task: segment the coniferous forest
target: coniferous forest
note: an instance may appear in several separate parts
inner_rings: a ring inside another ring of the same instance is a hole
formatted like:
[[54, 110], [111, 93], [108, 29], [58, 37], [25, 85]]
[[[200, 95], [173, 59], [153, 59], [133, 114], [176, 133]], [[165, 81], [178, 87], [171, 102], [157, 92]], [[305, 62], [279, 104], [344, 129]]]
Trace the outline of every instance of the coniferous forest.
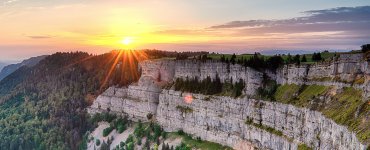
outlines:
[[[0, 83], [1, 91], [0, 122], [0, 149], [67, 149], [77, 149], [82, 136], [90, 127], [88, 118], [84, 108], [103, 90], [108, 86], [113, 83], [113, 79], [118, 80], [114, 72], [106, 85], [103, 83], [112, 65], [116, 54], [112, 53], [96, 56], [80, 52], [73, 53], [57, 53], [46, 58], [33, 68], [21, 68], [13, 75], [9, 76]], [[128, 84], [138, 79], [130, 75], [114, 83], [121, 83]], [[139, 74], [138, 70], [129, 69]], [[15, 75], [20, 74], [21, 76]]]

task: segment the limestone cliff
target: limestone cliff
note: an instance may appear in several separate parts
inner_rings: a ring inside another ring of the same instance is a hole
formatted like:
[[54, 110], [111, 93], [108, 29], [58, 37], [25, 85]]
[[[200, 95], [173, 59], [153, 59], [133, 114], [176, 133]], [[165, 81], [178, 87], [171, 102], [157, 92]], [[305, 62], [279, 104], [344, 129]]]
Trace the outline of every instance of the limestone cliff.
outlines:
[[[108, 111], [122, 115], [127, 115], [134, 120], [148, 120], [152, 114], [154, 119], [168, 131], [184, 130], [196, 137], [234, 147], [240, 146], [249, 148], [256, 147], [264, 149], [297, 149], [298, 145], [303, 143], [315, 149], [325, 150], [334, 149], [365, 149], [365, 145], [358, 141], [355, 134], [351, 132], [345, 127], [337, 124], [333, 121], [324, 117], [321, 113], [280, 103], [263, 101], [250, 98], [262, 84], [263, 73], [238, 65], [233, 65], [210, 61], [204, 62], [189, 60], [182, 61], [166, 60], [160, 61], [147, 61], [140, 63], [142, 74], [138, 83], [124, 88], [111, 87], [97, 98], [93, 105], [88, 109], [89, 113], [104, 112]], [[350, 86], [362, 89], [365, 97], [369, 96], [368, 76], [370, 70], [360, 54], [354, 55], [340, 55], [335, 61], [325, 64], [294, 66], [286, 66], [274, 72], [264, 72], [280, 84], [318, 84], [340, 88]], [[246, 86], [244, 91], [245, 97], [236, 99], [229, 97], [184, 93], [163, 88], [177, 78], [196, 78], [203, 79], [207, 77], [215, 78], [217, 74], [222, 81], [236, 81], [242, 78]], [[192, 96], [192, 103], [184, 103], [184, 96]]]
[[88, 108], [88, 112], [91, 114], [105, 112], [109, 112], [114, 113], [120, 115], [126, 115], [130, 118], [134, 120], [141, 120], [145, 121], [148, 120], [148, 115], [150, 114], [155, 115], [157, 110], [159, 96], [161, 89], [156, 85], [154, 80], [147, 76], [142, 76], [139, 81], [139, 85], [131, 85], [127, 88], [119, 88], [111, 87], [102, 94], [94, 101], [93, 105]]
[[362, 53], [356, 54], [342, 54], [338, 56], [333, 60], [329, 62], [307, 65], [302, 65], [298, 66], [294, 65], [287, 65], [282, 68], [278, 70], [276, 74], [269, 74], [274, 79], [280, 84], [315, 84], [329, 86], [336, 86], [339, 88], [352, 86], [358, 89], [363, 90], [363, 94], [366, 98], [370, 96], [369, 92], [370, 90], [370, 77], [370, 68]]
[[[209, 96], [198, 94], [193, 94], [193, 99], [192, 103], [188, 103], [184, 102], [185, 93], [169, 90], [164, 90], [159, 97], [159, 104], [157, 112], [157, 120], [167, 131], [174, 131], [182, 129], [186, 132], [202, 138], [203, 139], [220, 143], [233, 147], [239, 143], [246, 141], [260, 148], [273, 149], [296, 149], [298, 144], [302, 142], [316, 149], [365, 149], [365, 146], [358, 141], [354, 133], [348, 131], [346, 127], [338, 125], [331, 120], [326, 118], [318, 112], [302, 108], [297, 108], [293, 106], [284, 104], [263, 101], [245, 98], [237, 99], [219, 96]], [[256, 127], [262, 125], [270, 127], [283, 133], [279, 136]], [[184, 111], [178, 108], [186, 108], [190, 111]], [[249, 120], [253, 121], [253, 123], [245, 123]]]

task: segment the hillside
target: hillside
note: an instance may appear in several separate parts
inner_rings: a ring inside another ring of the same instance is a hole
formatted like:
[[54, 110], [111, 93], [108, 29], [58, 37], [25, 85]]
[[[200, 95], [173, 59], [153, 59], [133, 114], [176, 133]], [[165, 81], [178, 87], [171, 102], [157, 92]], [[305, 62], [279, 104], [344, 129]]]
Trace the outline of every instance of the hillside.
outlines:
[[45, 54], [44, 56], [40, 56], [34, 57], [24, 60], [20, 63], [8, 65], [3, 67], [3, 69], [0, 65], [0, 71], [1, 69], [0, 76], [0, 81], [18, 69], [23, 66], [31, 67], [34, 66], [40, 61], [46, 57]]
[[[101, 86], [105, 76], [112, 65], [115, 54], [112, 53], [99, 56], [93, 56], [86, 53], [76, 53], [58, 53], [47, 57], [37, 65], [31, 68], [26, 66], [19, 69], [4, 80], [0, 82], [2, 88], [1, 97], [2, 104], [0, 110], [0, 131], [1, 149], [19, 149], [23, 148], [32, 149], [76, 149], [81, 138], [81, 134], [90, 128], [84, 110], [93, 96], [99, 94], [99, 89], [105, 89]], [[130, 83], [132, 79], [128, 79], [124, 82]], [[5, 89], [3, 87], [10, 87]]]
[[7, 63], [1, 62], [0, 63], [0, 69], [1, 71], [3, 67], [7, 65]]

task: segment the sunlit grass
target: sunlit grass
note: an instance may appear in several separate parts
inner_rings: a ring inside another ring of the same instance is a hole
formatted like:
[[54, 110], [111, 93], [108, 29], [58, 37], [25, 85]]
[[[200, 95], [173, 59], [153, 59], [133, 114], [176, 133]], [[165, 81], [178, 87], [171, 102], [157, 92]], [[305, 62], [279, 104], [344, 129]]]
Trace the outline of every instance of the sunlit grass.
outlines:
[[[362, 141], [370, 142], [370, 129], [369, 127], [370, 121], [367, 116], [370, 111], [370, 100], [364, 101], [362, 95], [362, 91], [351, 87], [344, 88], [343, 91], [334, 94], [332, 93], [328, 93], [332, 87], [327, 86], [317, 85], [311, 85], [301, 86], [292, 84], [290, 85], [283, 85], [278, 88], [274, 96], [277, 101], [282, 103], [291, 104], [300, 107], [312, 108], [323, 113], [323, 115], [335, 121], [336, 123], [347, 126], [350, 130], [354, 131], [359, 139]], [[320, 98], [320, 96], [325, 96], [325, 103], [320, 103], [324, 106], [316, 106], [318, 101], [324, 102]]]
[[199, 149], [202, 150], [232, 150], [232, 148], [226, 146], [222, 146], [222, 145], [217, 143], [206, 141], [194, 139], [190, 136], [186, 135], [180, 135], [180, 134], [176, 132], [172, 132], [168, 134], [168, 138], [176, 139], [177, 138], [182, 138], [182, 142], [187, 145], [193, 148]]

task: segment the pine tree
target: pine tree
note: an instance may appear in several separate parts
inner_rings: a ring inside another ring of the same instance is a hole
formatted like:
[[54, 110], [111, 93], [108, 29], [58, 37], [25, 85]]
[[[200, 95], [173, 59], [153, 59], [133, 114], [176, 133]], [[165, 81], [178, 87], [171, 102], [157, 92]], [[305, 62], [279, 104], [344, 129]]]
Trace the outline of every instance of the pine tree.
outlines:
[[290, 52], [287, 57], [286, 63], [288, 64], [292, 63], [292, 55], [291, 57]]
[[235, 53], [234, 53], [231, 58], [230, 61], [234, 66], [236, 61], [236, 57]]
[[370, 52], [370, 44], [366, 44], [361, 46], [361, 51], [364, 53], [368, 52], [369, 50]]
[[302, 58], [301, 62], [307, 62], [307, 60], [306, 55], [303, 55]]
[[321, 53], [318, 53], [317, 56], [317, 60], [320, 61], [322, 60]]
[[202, 61], [205, 62], [208, 58], [207, 54], [204, 54], [202, 57]]
[[300, 54], [299, 56], [298, 54], [294, 56], [293, 61], [296, 65], [300, 65]]
[[220, 59], [221, 62], [225, 62], [225, 56], [223, 54]]

